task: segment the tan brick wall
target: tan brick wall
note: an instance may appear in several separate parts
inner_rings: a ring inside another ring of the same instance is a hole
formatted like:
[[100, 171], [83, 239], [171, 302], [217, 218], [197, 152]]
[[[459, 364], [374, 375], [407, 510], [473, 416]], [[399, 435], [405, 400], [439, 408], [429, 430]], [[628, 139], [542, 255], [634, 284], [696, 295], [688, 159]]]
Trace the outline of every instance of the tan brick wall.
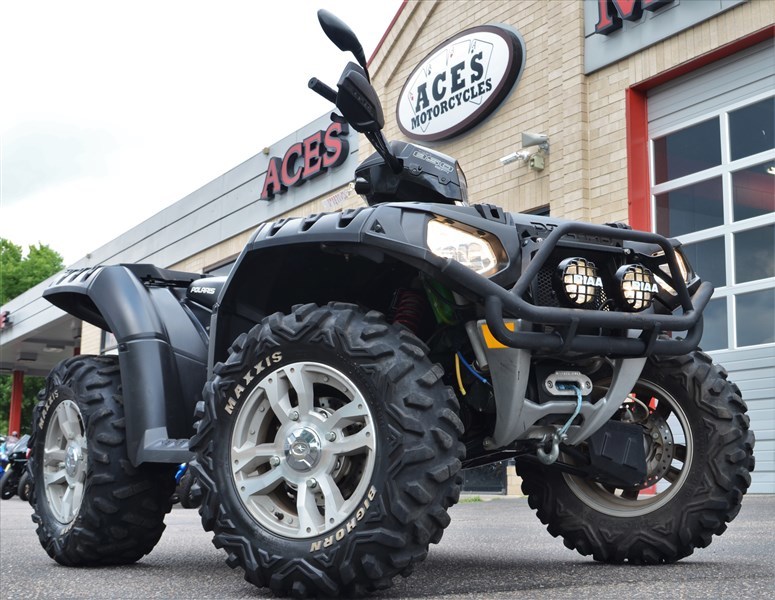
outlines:
[[83, 321], [81, 331], [81, 354], [85, 354], [96, 355], [100, 353], [101, 347], [101, 329]]

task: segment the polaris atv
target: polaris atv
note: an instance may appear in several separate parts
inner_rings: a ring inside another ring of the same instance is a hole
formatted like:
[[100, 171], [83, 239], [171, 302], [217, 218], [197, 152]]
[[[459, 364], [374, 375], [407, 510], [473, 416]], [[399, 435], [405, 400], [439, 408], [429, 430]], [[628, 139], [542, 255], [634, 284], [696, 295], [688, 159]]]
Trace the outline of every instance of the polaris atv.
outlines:
[[509, 213], [489, 204], [468, 205], [465, 179], [457, 161], [434, 150], [385, 140], [383, 113], [356, 36], [334, 16], [322, 10], [318, 16], [327, 37], [358, 60], [346, 66], [335, 90], [312, 78], [309, 86], [338, 107], [332, 118], [364, 134], [377, 150], [355, 172], [355, 187], [369, 205], [344, 212], [283, 219], [260, 225], [227, 277], [210, 278], [135, 263], [69, 271], [43, 293], [57, 307], [116, 335], [118, 356], [76, 356], [52, 370], [35, 413], [32, 465], [35, 483], [34, 517], [40, 541], [52, 558], [66, 566], [132, 563], [151, 551], [161, 536], [179, 463], [190, 461], [202, 491], [201, 518], [231, 567], [242, 567], [247, 580], [283, 596], [356, 595], [390, 586], [394, 575], [408, 575], [441, 538], [461, 489], [462, 469], [513, 458], [529, 503], [553, 536], [563, 536], [566, 546], [602, 562], [650, 564], [673, 562], [710, 543], [738, 513], [754, 466], [754, 439], [740, 392], [697, 346], [702, 333], [702, 312], [714, 289], [691, 269], [677, 241], [618, 225], [597, 225]]

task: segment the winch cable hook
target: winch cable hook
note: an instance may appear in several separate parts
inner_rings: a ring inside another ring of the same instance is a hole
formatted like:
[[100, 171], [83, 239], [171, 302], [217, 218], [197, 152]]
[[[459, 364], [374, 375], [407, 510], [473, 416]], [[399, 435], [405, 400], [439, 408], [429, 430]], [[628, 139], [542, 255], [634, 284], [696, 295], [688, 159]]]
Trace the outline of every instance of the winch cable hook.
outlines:
[[556, 461], [559, 455], [559, 444], [567, 438], [567, 432], [575, 418], [580, 414], [582, 403], [582, 392], [580, 387], [570, 384], [561, 383], [557, 385], [558, 389], [575, 391], [577, 402], [576, 408], [571, 416], [563, 426], [552, 434], [551, 439], [551, 449], [548, 453], [541, 447], [537, 448], [536, 452], [538, 460], [546, 465], [551, 465]]

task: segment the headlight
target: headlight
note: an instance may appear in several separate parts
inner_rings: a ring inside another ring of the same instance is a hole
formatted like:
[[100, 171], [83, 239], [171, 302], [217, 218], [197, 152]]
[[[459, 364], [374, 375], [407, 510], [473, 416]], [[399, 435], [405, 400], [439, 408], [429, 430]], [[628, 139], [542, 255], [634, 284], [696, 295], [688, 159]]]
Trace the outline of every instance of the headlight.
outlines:
[[575, 257], [563, 260], [557, 267], [556, 281], [561, 292], [572, 305], [582, 306], [598, 304], [603, 286], [602, 281], [598, 274], [597, 269], [594, 263], [583, 258]]
[[[688, 284], [690, 270], [682, 253], [677, 249], [675, 249], [675, 254], [680, 273], [684, 283]], [[661, 287], [672, 295], [676, 295], [676, 292], [674, 288], [668, 284], [666, 280], [657, 274], [655, 277]], [[670, 274], [670, 269], [668, 263], [664, 263], [659, 266], [660, 270], [669, 276]], [[654, 257], [665, 257], [665, 252], [661, 250], [651, 255]]]
[[617, 270], [616, 275], [619, 282], [621, 296], [624, 303], [631, 311], [640, 311], [650, 306], [654, 296], [659, 292], [659, 288], [651, 271], [642, 265], [637, 264], [623, 265]]
[[428, 224], [426, 238], [426, 243], [431, 252], [439, 257], [452, 259], [484, 276], [488, 276], [498, 271], [497, 260], [493, 248], [488, 241], [482, 238], [444, 222], [432, 219]]

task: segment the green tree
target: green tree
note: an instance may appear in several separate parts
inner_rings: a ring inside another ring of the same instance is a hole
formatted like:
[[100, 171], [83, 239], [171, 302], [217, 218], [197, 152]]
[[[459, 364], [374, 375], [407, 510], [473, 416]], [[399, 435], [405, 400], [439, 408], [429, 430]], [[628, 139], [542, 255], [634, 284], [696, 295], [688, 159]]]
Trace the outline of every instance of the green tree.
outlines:
[[21, 247], [4, 238], [0, 238], [0, 305], [6, 303], [64, 268], [63, 260], [61, 255], [46, 245], [41, 244], [29, 246], [27, 255], [23, 256]]
[[[58, 253], [46, 245], [29, 246], [27, 255], [24, 256], [21, 247], [4, 238], [0, 238], [0, 305], [4, 304], [58, 272], [64, 268], [63, 259]], [[24, 384], [20, 433], [29, 433], [32, 411], [37, 399], [37, 393], [44, 385], [45, 379], [41, 377], [25, 377]], [[0, 434], [8, 432], [11, 397], [12, 378], [11, 374], [2, 374], [0, 378]]]

